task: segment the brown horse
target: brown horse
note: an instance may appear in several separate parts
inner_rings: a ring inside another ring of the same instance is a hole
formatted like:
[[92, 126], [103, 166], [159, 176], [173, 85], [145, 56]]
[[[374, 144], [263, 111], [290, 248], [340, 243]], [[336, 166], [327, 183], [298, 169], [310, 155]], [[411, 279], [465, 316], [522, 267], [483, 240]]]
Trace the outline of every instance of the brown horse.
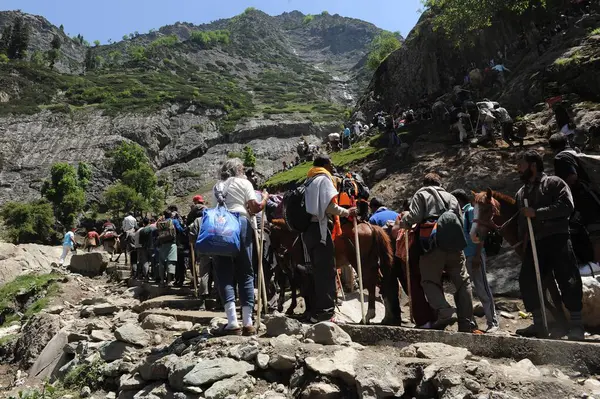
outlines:
[[[484, 241], [490, 231], [495, 231], [499, 232], [506, 242], [513, 246], [520, 256], [524, 253], [524, 249], [527, 244], [527, 237], [519, 237], [516, 223], [517, 219], [518, 208], [515, 200], [511, 197], [494, 191], [489, 188], [484, 192], [474, 193], [474, 218], [470, 234], [473, 241], [478, 242]], [[566, 323], [566, 317], [562, 308], [562, 303], [561, 296], [555, 281], [553, 273], [549, 273], [542, 282], [544, 289], [544, 301], [555, 321], [562, 324]]]
[[[393, 255], [391, 243], [387, 234], [382, 228], [365, 223], [357, 224], [358, 231], [364, 287], [369, 291], [368, 310], [365, 318], [367, 323], [375, 317], [375, 309], [376, 287], [379, 280], [380, 274], [387, 275], [392, 263]], [[297, 304], [297, 295], [296, 291], [301, 285], [303, 271], [296, 266], [305, 264], [303, 246], [298, 234], [289, 230], [282, 219], [272, 221], [271, 244], [278, 264], [281, 269], [278, 273], [282, 273], [288, 278], [292, 292], [292, 302], [287, 312], [292, 314]], [[354, 225], [348, 222], [342, 225], [342, 235], [334, 240], [336, 264], [350, 264], [357, 270], [356, 250], [354, 240]], [[280, 279], [283, 274], [279, 274], [280, 294], [279, 298], [278, 309], [282, 310], [285, 293], [285, 282]]]

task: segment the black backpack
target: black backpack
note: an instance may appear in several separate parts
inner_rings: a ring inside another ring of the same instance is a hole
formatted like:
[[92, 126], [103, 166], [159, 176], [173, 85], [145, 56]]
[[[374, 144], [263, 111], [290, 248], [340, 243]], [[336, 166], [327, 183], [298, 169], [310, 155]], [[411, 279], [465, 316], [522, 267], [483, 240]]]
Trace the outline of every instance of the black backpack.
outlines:
[[301, 185], [296, 188], [285, 193], [283, 199], [283, 214], [285, 222], [290, 230], [302, 233], [306, 231], [310, 225], [312, 216], [306, 211], [305, 200], [305, 195], [306, 189], [316, 177], [321, 176], [318, 174], [308, 179]]

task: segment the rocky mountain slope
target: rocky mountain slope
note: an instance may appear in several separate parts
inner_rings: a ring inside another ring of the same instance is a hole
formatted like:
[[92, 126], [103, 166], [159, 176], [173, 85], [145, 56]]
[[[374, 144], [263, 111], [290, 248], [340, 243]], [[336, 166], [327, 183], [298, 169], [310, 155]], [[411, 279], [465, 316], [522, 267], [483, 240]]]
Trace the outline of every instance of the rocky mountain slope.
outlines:
[[96, 201], [111, 179], [104, 159], [106, 151], [127, 139], [144, 146], [163, 181], [173, 188], [172, 195], [180, 197], [209, 187], [214, 180], [219, 164], [229, 156], [236, 156], [246, 144], [255, 149], [258, 173], [268, 175], [280, 167], [281, 161], [293, 159], [296, 143], [302, 134], [315, 141], [338, 129], [370, 77], [364, 66], [369, 43], [381, 30], [366, 22], [325, 14], [308, 17], [296, 11], [273, 17], [251, 8], [237, 17], [199, 26], [180, 22], [147, 34], [137, 35], [111, 45], [88, 48], [75, 42], [43, 18], [14, 12], [0, 12], [0, 29], [20, 14], [30, 26], [32, 33], [30, 53], [47, 51], [55, 34], [61, 39], [61, 58], [54, 70], [28, 62], [14, 61], [0, 65], [0, 141], [5, 149], [0, 160], [0, 201], [33, 199], [39, 196], [39, 188], [53, 162], [64, 161], [73, 163], [85, 161], [91, 164], [94, 176], [89, 195]]

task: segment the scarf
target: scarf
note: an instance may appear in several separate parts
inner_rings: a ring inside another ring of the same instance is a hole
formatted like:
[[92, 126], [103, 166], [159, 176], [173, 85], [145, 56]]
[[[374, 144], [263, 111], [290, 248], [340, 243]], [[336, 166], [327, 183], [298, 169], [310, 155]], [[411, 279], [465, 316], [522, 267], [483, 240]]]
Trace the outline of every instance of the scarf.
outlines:
[[[319, 174], [324, 174], [329, 177], [335, 187], [337, 187], [336, 182], [334, 178], [330, 172], [326, 169], [322, 167], [312, 167], [308, 172], [307, 177], [310, 178]], [[339, 216], [335, 215], [333, 217], [333, 228], [331, 232], [332, 236], [332, 241], [335, 241], [336, 237], [341, 236], [342, 232], [340, 220]], [[337, 195], [332, 199], [337, 206], [338, 201], [337, 200]]]

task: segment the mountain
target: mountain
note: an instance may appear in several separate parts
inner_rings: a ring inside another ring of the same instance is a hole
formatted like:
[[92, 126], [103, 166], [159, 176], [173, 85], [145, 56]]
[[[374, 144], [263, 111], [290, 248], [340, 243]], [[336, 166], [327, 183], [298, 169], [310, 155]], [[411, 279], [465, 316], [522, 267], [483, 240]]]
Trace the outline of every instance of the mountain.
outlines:
[[[0, 64], [0, 142], [5, 150], [0, 156], [0, 202], [38, 198], [42, 180], [47, 178], [51, 164], [60, 161], [75, 163], [85, 161], [92, 165], [93, 177], [88, 194], [92, 200], [100, 200], [102, 191], [113, 181], [105, 159], [107, 151], [129, 139], [145, 148], [162, 182], [172, 188], [172, 196], [179, 197], [204, 191], [214, 182], [220, 162], [239, 153], [248, 144], [256, 153], [258, 173], [266, 177], [280, 167], [282, 161], [294, 159], [296, 143], [301, 135], [316, 143], [327, 134], [338, 130], [371, 77], [365, 66], [369, 45], [380, 29], [366, 22], [327, 14], [308, 16], [296, 11], [273, 17], [252, 8], [238, 16], [204, 25], [176, 23], [145, 34], [133, 34], [121, 41], [103, 46], [86, 46], [83, 38], [73, 39], [41, 17], [12, 11], [0, 12], [0, 30], [20, 16], [31, 28], [31, 41], [28, 53], [32, 61], [11, 61]], [[49, 50], [55, 36], [61, 41], [60, 57], [52, 69], [38, 57]]]

